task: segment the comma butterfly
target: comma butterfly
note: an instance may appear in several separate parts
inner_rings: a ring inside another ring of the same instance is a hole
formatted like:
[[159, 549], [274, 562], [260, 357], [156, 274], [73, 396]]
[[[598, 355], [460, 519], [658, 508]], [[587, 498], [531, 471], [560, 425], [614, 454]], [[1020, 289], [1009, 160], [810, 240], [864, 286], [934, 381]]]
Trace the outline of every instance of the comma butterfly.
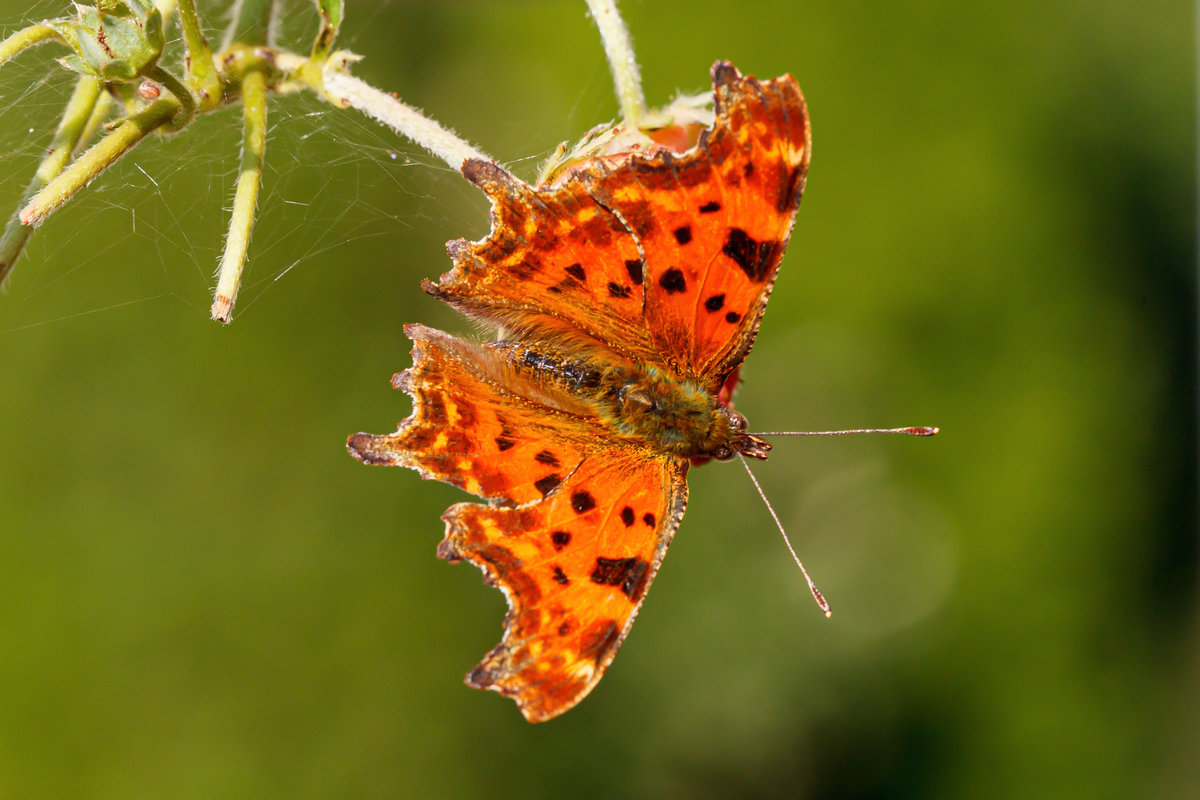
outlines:
[[488, 502], [456, 504], [445, 511], [446, 533], [437, 554], [452, 562], [468, 559], [505, 593], [509, 604], [503, 639], [466, 678], [468, 685], [512, 697], [528, 721], [546, 721], [572, 708], [597, 684], [627, 634], [686, 509], [688, 466], [739, 454], [765, 459], [771, 445], [748, 432], [745, 419], [727, 402], [742, 363], [751, 349], [792, 228], [809, 161], [811, 138], [804, 98], [791, 75], [761, 82], [720, 61], [712, 67], [714, 116], [710, 127], [674, 125], [643, 146], [613, 153], [615, 139], [555, 165], [537, 186], [527, 185], [493, 162], [468, 160], [461, 171], [492, 200], [492, 231], [481, 242], [450, 241], [453, 270], [423, 288], [474, 319], [500, 328], [498, 339], [481, 344], [416, 324], [404, 328], [414, 343], [412, 367], [393, 378], [393, 385], [414, 397], [414, 410], [393, 435], [351, 435], [349, 451], [365, 463], [405, 466], [468, 491]]

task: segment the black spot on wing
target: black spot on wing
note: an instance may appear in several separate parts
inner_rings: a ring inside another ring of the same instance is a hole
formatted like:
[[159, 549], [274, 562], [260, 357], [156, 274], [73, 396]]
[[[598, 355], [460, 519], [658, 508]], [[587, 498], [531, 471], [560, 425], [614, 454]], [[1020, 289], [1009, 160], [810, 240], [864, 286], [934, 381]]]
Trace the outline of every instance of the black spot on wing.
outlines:
[[616, 586], [622, 583], [626, 574], [638, 561], [637, 557], [623, 558], [613, 558], [598, 557], [590, 577], [592, 582], [602, 585]]
[[628, 298], [631, 293], [631, 287], [621, 285], [615, 282], [609, 282], [607, 286], [608, 293], [612, 297], [621, 299]]
[[572, 536], [569, 532], [559, 530], [553, 532], [550, 538], [555, 550], [560, 551], [570, 543]]
[[592, 509], [596, 506], [596, 502], [593, 496], [585, 490], [580, 490], [571, 495], [570, 501], [572, 507], [576, 513], [582, 514]]
[[772, 241], [757, 242], [740, 228], [731, 228], [722, 252], [736, 262], [749, 279], [756, 282], [762, 282], [775, 259], [779, 244]]
[[716, 294], [718, 295], [713, 295], [706, 299], [704, 305], [707, 311], [712, 312], [717, 312], [724, 306], [725, 294]]
[[534, 482], [534, 485], [543, 496], [547, 495], [557, 487], [562, 481], [561, 477], [557, 474], [550, 474]]
[[725, 316], [725, 320], [729, 323], [736, 323], [741, 319], [741, 315], [736, 312], [730, 311]]
[[621, 512], [621, 520], [626, 527], [632, 526], [635, 520], [635, 515], [633, 509], [627, 505]]
[[635, 260], [626, 260], [624, 264], [631, 281], [635, 285], [642, 285], [643, 281], [643, 261], [639, 259]]
[[584, 282], [586, 277], [583, 267], [579, 263], [575, 263], [563, 269], [566, 273], [580, 282]]
[[655, 516], [651, 513], [647, 513], [643, 515], [643, 520], [644, 524], [650, 527], [654, 527], [656, 524], [656, 520]]
[[558, 583], [562, 585], [566, 585], [570, 583], [569, 579], [559, 566], [555, 566], [553, 569], [553, 579]]
[[673, 234], [678, 244], [685, 245], [692, 241], [692, 232], [690, 226], [683, 226], [674, 230]]
[[698, 208], [699, 213], [704, 214], [714, 213], [721, 210], [721, 205], [715, 201], [711, 201], [706, 203]]
[[548, 450], [543, 450], [535, 456], [535, 460], [539, 463], [554, 467], [560, 466], [560, 463], [558, 459], [553, 453]]
[[636, 601], [644, 587], [644, 578], [648, 569], [648, 563], [636, 557], [611, 559], [599, 556], [590, 577], [593, 583], [617, 587], [630, 599]]
[[680, 293], [686, 291], [687, 287], [686, 279], [682, 271], [677, 268], [670, 268], [664, 272], [659, 281], [659, 285], [669, 294]]
[[514, 440], [505, 436], [495, 438], [495, 443], [500, 451], [505, 451], [513, 447], [515, 443]]

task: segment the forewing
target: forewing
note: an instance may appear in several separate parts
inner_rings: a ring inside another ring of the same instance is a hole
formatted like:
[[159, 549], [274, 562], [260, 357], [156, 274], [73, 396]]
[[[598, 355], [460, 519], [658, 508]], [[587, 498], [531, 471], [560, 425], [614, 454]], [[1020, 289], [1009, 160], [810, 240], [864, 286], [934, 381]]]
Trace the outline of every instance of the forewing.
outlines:
[[592, 432], [583, 427], [579, 419], [530, 400], [512, 390], [513, 376], [505, 373], [503, 362], [483, 347], [420, 325], [407, 325], [405, 331], [414, 342], [412, 367], [394, 377], [394, 385], [413, 396], [414, 410], [393, 435], [355, 434], [348, 439], [350, 452], [365, 463], [406, 466], [418, 470], [423, 477], [445, 481], [478, 496], [506, 505], [526, 503], [547, 496], [582, 460]]
[[463, 165], [464, 176], [482, 189], [492, 202], [492, 232], [480, 242], [451, 241], [447, 248], [455, 267], [435, 284], [425, 283], [426, 291], [469, 314], [512, 330], [560, 331], [575, 336], [584, 335], [629, 358], [639, 360], [655, 357], [643, 322], [642, 261], [633, 237], [616, 216], [593, 200], [579, 179], [571, 178], [557, 188], [533, 188], [494, 163], [472, 160]]
[[812, 145], [805, 103], [795, 80], [790, 75], [763, 82], [741, 75], [729, 62], [718, 62], [713, 68], [715, 120], [696, 147], [677, 157], [666, 151], [647, 156], [635, 155], [611, 168], [594, 161], [590, 192], [596, 200], [620, 216], [636, 236], [644, 257], [645, 323], [662, 361], [684, 377], [697, 377], [714, 392], [750, 350], [788, 241], [805, 180]]
[[496, 691], [515, 700], [525, 717], [532, 722], [546, 721], [574, 707], [600, 679], [629, 630], [686, 507], [686, 461], [637, 448], [616, 446], [589, 455], [561, 485], [544, 499], [513, 509], [462, 503], [452, 507], [444, 514], [448, 530], [438, 554], [447, 559], [471, 561], [482, 569], [489, 583], [500, 586], [510, 603], [502, 640], [465, 679], [469, 686]]

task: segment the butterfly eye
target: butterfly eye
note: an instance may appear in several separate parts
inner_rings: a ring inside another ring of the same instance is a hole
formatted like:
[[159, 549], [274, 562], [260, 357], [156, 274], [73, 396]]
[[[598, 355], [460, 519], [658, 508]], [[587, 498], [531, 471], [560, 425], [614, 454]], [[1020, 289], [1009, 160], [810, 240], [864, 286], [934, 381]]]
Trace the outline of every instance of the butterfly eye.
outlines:
[[730, 448], [724, 445], [720, 445], [711, 452], [711, 457], [719, 461], [725, 461], [730, 459], [733, 454]]

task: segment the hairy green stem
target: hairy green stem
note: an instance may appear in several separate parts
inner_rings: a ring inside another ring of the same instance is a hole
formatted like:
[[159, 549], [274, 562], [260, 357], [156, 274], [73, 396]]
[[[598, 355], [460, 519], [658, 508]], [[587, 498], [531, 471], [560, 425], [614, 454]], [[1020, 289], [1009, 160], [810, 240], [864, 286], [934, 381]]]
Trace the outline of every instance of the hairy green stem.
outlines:
[[494, 160], [446, 128], [389, 94], [379, 90], [352, 76], [333, 68], [324, 73], [324, 88], [331, 101], [345, 107], [352, 107], [385, 124], [442, 159], [454, 169], [460, 170], [467, 159]]
[[72, 158], [77, 157], [92, 140], [101, 126], [112, 112], [116, 103], [112, 95], [106, 91], [101, 92], [94, 105], [87, 121], [74, 147]]
[[45, 23], [38, 23], [27, 27], [13, 34], [0, 43], [0, 66], [9, 60], [30, 47], [52, 40], [62, 41], [59, 35], [52, 26]]
[[194, 0], [179, 0], [179, 10], [184, 42], [186, 50], [185, 66], [190, 79], [197, 87], [200, 98], [200, 107], [205, 110], [215, 108], [222, 101], [222, 84], [213, 57], [213, 53], [202, 31]]
[[180, 110], [180, 103], [173, 98], [163, 98], [141, 111], [126, 118], [107, 136], [87, 151], [67, 169], [37, 193], [21, 211], [19, 216], [21, 223], [31, 226], [39, 225], [51, 214], [153, 131], [168, 123]]
[[87, 76], [80, 76], [65, 109], [49, 150], [37, 170], [36, 179], [41, 181], [43, 185], [47, 184], [61, 172], [70, 159], [75, 145], [83, 131], [102, 90], [101, 80]]
[[178, 131], [187, 126], [193, 119], [196, 107], [195, 99], [188, 88], [184, 85], [171, 73], [159, 65], [155, 66], [143, 74], [147, 77], [160, 83], [172, 93], [180, 105], [179, 111], [171, 121], [168, 129], [172, 131]]
[[218, 274], [218, 281], [211, 310], [212, 319], [224, 323], [230, 322], [246, 258], [249, 242], [255, 219], [256, 206], [261, 184], [265, 150], [268, 102], [266, 68], [263, 63], [249, 66], [242, 76], [243, 126], [243, 139], [240, 170], [236, 187], [229, 231]]
[[599, 29], [609, 62], [623, 119], [635, 126], [646, 116], [647, 110], [641, 83], [640, 72], [629, 33], [616, 7], [615, 0], [586, 0], [591, 14]]
[[20, 206], [58, 176], [71, 157], [101, 94], [101, 82], [93, 77], [81, 76], [77, 81], [74, 91], [66, 107], [48, 152], [43, 159], [22, 197], [21, 203], [8, 221], [0, 240], [0, 284], [2, 284], [24, 247], [33, 229], [22, 224], [19, 216]]

